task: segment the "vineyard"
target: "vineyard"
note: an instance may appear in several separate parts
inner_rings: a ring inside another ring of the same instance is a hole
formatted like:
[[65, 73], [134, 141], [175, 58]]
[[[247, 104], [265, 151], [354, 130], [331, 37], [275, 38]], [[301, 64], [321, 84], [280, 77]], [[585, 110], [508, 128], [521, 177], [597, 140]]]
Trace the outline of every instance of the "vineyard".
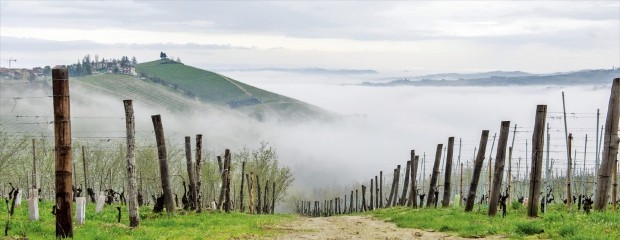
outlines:
[[[182, 114], [198, 111], [206, 115], [233, 112], [221, 102], [209, 103], [199, 102], [187, 95], [190, 88], [207, 95], [194, 97], [207, 102], [212, 86], [221, 87], [231, 96], [220, 95], [218, 99], [241, 95], [256, 97], [268, 112], [275, 105], [297, 100], [281, 98], [214, 73], [198, 78], [199, 72], [182, 73], [181, 64], [150, 62], [138, 67], [145, 79], [130, 76], [101, 74], [71, 79], [71, 96], [66, 69], [54, 69], [51, 94], [48, 83], [33, 83], [42, 88], [35, 91], [22, 90], [3, 104], [2, 124], [11, 127], [1, 131], [0, 177], [5, 204], [0, 210], [7, 213], [4, 237], [37, 239], [51, 236], [54, 229], [57, 237], [112, 239], [242, 238], [265, 237], [305, 238], [300, 228], [316, 217], [328, 219], [318, 228], [340, 221], [339, 215], [368, 216], [395, 223], [397, 227], [422, 229], [426, 232], [398, 232], [434, 236], [428, 230], [447, 232], [463, 237], [523, 237], [616, 239], [619, 235], [617, 164], [620, 79], [614, 79], [604, 126], [599, 129], [599, 113], [595, 114], [597, 121], [596, 133], [594, 152], [588, 151], [586, 134], [583, 158], [578, 166], [576, 149], [572, 149], [574, 129], [551, 130], [546, 122], [562, 114], [547, 111], [547, 105], [537, 105], [534, 128], [518, 127], [502, 120], [498, 133], [490, 137], [490, 130], [483, 130], [469, 163], [461, 155], [461, 138], [449, 137], [446, 145], [439, 143], [432, 156], [423, 151], [410, 150], [410, 159], [395, 167], [392, 174], [381, 171], [358, 184], [335, 187], [322, 193], [286, 194], [295, 178], [291, 169], [281, 163], [275, 149], [264, 141], [259, 147], [234, 149], [214, 148], [209, 141], [203, 141], [203, 133], [186, 134], [183, 138], [167, 135], [166, 114], [151, 114], [152, 128], [141, 127], [136, 131], [136, 121], [145, 122], [146, 114], [135, 115], [133, 101]], [[123, 101], [124, 115], [108, 116], [78, 115], [85, 109], [70, 109], [70, 97], [92, 94], [102, 94], [131, 100]], [[525, 142], [525, 150], [513, 151], [517, 131]], [[104, 121], [115, 120], [116, 131], [106, 131]], [[52, 99], [54, 115], [39, 115], [40, 110], [49, 108]], [[560, 149], [553, 148], [554, 160], [550, 159], [552, 133]], [[351, 218], [361, 224], [371, 224], [374, 219]], [[148, 81], [155, 76], [161, 79], [154, 84]], [[221, 81], [213, 86], [201, 81]], [[556, 138], [559, 133], [567, 134], [565, 138]], [[559, 171], [555, 164], [566, 167]], [[275, 214], [292, 211], [296, 214]], [[290, 109], [299, 107], [291, 102]], [[561, 119], [567, 121], [565, 111]], [[117, 129], [124, 123], [125, 130]], [[24, 99], [31, 100], [26, 107]], [[240, 104], [248, 103], [235, 99]]]

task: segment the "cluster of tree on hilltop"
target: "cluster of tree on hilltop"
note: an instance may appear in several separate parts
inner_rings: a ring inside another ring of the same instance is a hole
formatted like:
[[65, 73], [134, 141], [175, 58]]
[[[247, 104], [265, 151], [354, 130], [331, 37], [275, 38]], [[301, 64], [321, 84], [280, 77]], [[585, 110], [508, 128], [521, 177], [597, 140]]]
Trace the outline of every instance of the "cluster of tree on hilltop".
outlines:
[[98, 55], [94, 56], [93, 60], [89, 54], [80, 59], [82, 60], [78, 59], [77, 63], [66, 66], [71, 77], [76, 77], [90, 75], [94, 73], [108, 73], [117, 74], [136, 75], [135, 67], [138, 63], [135, 56], [130, 59], [126, 56], [122, 56], [121, 59], [117, 59], [113, 58], [108, 59], [102, 58], [100, 61]]

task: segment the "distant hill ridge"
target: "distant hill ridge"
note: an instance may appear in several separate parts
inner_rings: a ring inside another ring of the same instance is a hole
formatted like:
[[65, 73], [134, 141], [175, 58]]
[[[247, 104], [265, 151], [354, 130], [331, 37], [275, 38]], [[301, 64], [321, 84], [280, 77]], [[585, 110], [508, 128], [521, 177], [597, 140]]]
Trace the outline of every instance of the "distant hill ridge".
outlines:
[[[412, 78], [403, 78], [384, 83], [379, 83], [365, 82], [360, 85], [367, 86], [516, 86], [539, 85], [606, 85], [610, 84], [612, 79], [620, 76], [620, 69], [601, 69], [599, 70], [586, 70], [564, 73], [558, 73], [539, 75], [522, 72], [504, 72], [500, 71], [474, 74], [441, 74], [429, 75]], [[457, 79], [445, 79], [448, 77], [457, 77]]]

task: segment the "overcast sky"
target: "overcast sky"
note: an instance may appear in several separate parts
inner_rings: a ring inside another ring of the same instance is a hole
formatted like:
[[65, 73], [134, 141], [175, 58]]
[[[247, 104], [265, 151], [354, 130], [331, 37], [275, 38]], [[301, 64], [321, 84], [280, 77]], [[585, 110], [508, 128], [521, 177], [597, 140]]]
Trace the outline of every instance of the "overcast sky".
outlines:
[[449, 2], [401, 1], [397, 2], [319, 1], [293, 1], [271, 2], [237, 1], [214, 2], [190, 1], [4, 1], [0, 1], [0, 54], [3, 59], [13, 58], [18, 60], [14, 66], [26, 67], [72, 63], [86, 54], [97, 54], [104, 57], [136, 56], [140, 62], [157, 59], [160, 50], [181, 58], [186, 64], [209, 68], [321, 67], [325, 68], [372, 69], [383, 71], [458, 72], [501, 70], [520, 70], [539, 73], [594, 68], [609, 68], [620, 65], [620, 1], [583, 2], [573, 1], [463, 1]]

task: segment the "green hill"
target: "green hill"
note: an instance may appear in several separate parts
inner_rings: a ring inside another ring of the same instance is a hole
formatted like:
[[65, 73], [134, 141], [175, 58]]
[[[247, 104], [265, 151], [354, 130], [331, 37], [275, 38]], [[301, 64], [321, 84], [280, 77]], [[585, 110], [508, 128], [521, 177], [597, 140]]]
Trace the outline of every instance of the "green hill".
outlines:
[[217, 73], [185, 65], [181, 63], [170, 60], [157, 60], [136, 65], [136, 70], [142, 79], [161, 84], [192, 98], [195, 98], [203, 102], [223, 106], [238, 110], [256, 118], [261, 119], [268, 117], [275, 117], [279, 119], [291, 119], [324, 118], [329, 117], [330, 114], [319, 108], [297, 100], [248, 85]]

